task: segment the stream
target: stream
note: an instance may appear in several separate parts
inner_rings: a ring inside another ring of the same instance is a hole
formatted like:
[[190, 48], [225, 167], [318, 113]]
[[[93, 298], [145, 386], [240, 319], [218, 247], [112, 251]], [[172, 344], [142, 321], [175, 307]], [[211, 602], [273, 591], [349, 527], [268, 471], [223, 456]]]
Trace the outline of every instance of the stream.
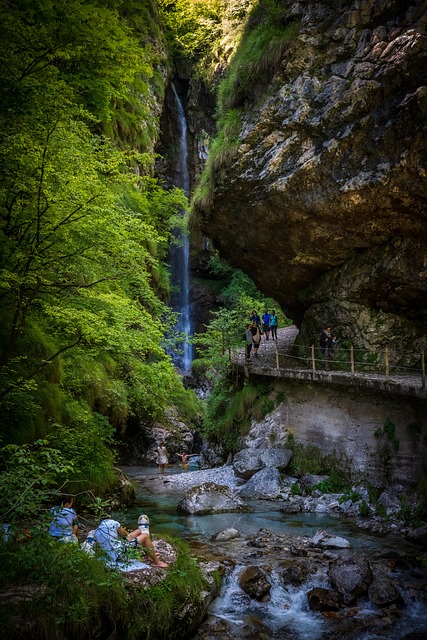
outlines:
[[[326, 570], [318, 572], [300, 586], [284, 585], [281, 579], [281, 571], [285, 565], [283, 550], [273, 546], [273, 551], [257, 547], [257, 541], [265, 530], [288, 538], [312, 537], [320, 529], [345, 538], [351, 543], [351, 549], [337, 551], [340, 557], [349, 557], [359, 550], [371, 558], [401, 554], [413, 558], [422, 554], [423, 550], [408, 543], [399, 536], [377, 537], [357, 528], [351, 520], [324, 514], [306, 513], [287, 515], [281, 512], [277, 502], [264, 500], [248, 501], [251, 512], [204, 515], [185, 515], [177, 513], [176, 505], [186, 490], [179, 484], [177, 474], [195, 474], [193, 484], [197, 484], [198, 470], [183, 471], [180, 466], [168, 468], [165, 475], [160, 477], [155, 467], [121, 467], [125, 474], [136, 484], [136, 504], [125, 511], [124, 517], [129, 527], [141, 513], [149, 514], [151, 533], [158, 537], [169, 535], [184, 539], [197, 557], [218, 560], [230, 559], [220, 595], [211, 605], [208, 620], [200, 628], [197, 638], [203, 640], [239, 638], [250, 640], [378, 640], [383, 637], [392, 640], [427, 640], [427, 606], [425, 597], [427, 581], [427, 572], [410, 564], [406, 567], [395, 566], [392, 577], [406, 587], [402, 592], [404, 607], [397, 611], [396, 607], [386, 614], [376, 608], [367, 600], [343, 612], [328, 612], [323, 614], [309, 609], [306, 593], [313, 587], [328, 587]], [[271, 589], [268, 601], [260, 602], [251, 598], [241, 589], [238, 580], [243, 568], [249, 565], [257, 565], [267, 568]], [[237, 529], [241, 535], [236, 539], [225, 542], [212, 542], [213, 535], [230, 527]]]

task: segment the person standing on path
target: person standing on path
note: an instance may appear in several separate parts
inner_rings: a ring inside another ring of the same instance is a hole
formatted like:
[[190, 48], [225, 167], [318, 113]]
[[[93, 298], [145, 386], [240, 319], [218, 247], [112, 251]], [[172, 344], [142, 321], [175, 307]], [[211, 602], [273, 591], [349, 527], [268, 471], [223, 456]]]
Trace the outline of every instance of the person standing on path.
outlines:
[[259, 328], [261, 324], [261, 320], [259, 315], [258, 314], [257, 310], [253, 309], [251, 314], [250, 317], [250, 319], [253, 324], [254, 321]]
[[266, 337], [267, 342], [269, 340], [270, 326], [270, 317], [271, 317], [267, 309], [266, 308], [262, 317], [263, 327], [263, 331]]
[[251, 329], [251, 325], [249, 322], [246, 326], [245, 335], [245, 342], [246, 340], [245, 349], [245, 363], [247, 364], [251, 361], [250, 357], [253, 344], [252, 334]]
[[168, 458], [168, 452], [165, 446], [165, 444], [162, 440], [159, 445], [157, 449], [157, 461], [156, 461], [159, 467], [159, 472], [162, 473], [164, 472], [165, 468], [169, 461]]
[[257, 357], [258, 355], [258, 351], [261, 341], [261, 334], [259, 328], [254, 320], [251, 329], [252, 340], [253, 342], [254, 356]]
[[272, 340], [276, 340], [277, 341], [278, 318], [274, 309], [270, 315], [270, 327]]
[[331, 324], [326, 324], [321, 332], [319, 340], [321, 353], [325, 363], [326, 368], [329, 368], [329, 360], [332, 354], [333, 347], [332, 343]]

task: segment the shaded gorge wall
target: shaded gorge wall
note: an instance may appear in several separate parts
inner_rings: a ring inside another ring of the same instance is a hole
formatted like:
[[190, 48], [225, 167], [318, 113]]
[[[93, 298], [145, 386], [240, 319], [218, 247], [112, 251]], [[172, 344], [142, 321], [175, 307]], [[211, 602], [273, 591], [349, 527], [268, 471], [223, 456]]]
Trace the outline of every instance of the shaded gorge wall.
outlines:
[[251, 428], [252, 438], [262, 431], [268, 421], [268, 436], [272, 447], [277, 442], [284, 446], [287, 435], [292, 434], [297, 442], [321, 448], [322, 453], [335, 455], [341, 464], [357, 476], [365, 477], [376, 486], [383, 486], [390, 482], [397, 482], [406, 485], [415, 485], [423, 473], [427, 451], [427, 426], [426, 403], [423, 399], [405, 398], [374, 392], [368, 389], [358, 389], [317, 383], [313, 384], [296, 381], [275, 380], [273, 395], [284, 394], [285, 400], [265, 421]]

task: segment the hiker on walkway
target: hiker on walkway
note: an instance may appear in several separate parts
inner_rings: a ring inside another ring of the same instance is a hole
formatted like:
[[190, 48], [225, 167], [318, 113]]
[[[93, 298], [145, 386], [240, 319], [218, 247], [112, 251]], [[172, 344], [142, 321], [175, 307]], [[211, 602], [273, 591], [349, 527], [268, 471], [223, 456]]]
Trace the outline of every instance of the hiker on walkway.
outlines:
[[259, 327], [256, 323], [257, 322], [253, 321], [251, 329], [252, 340], [253, 342], [254, 356], [257, 357], [258, 355], [258, 351], [261, 341], [261, 335]]
[[262, 323], [263, 333], [265, 334], [266, 338], [264, 338], [268, 341], [269, 340], [270, 326], [270, 315], [267, 309], [266, 308], [262, 317]]
[[333, 356], [334, 347], [332, 342], [331, 325], [329, 324], [325, 324], [323, 329], [320, 335], [319, 342], [322, 355], [326, 362]]
[[253, 341], [251, 329], [251, 325], [249, 322], [247, 325], [246, 323], [245, 338], [245, 363], [248, 364], [251, 360], [250, 356], [253, 344]]
[[252, 324], [254, 321], [259, 328], [261, 325], [261, 319], [259, 315], [258, 314], [257, 310], [253, 309], [251, 314], [250, 316], [250, 320]]
[[269, 325], [270, 327], [272, 340], [276, 340], [277, 341], [278, 318], [276, 314], [275, 310], [273, 310], [270, 315], [270, 321]]

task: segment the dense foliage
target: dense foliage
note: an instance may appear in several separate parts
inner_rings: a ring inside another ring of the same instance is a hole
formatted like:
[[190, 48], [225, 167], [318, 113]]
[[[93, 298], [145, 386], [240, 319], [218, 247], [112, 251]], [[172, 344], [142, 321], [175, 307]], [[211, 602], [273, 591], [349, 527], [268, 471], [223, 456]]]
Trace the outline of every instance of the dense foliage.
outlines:
[[[4, 444], [42, 442], [23, 454], [26, 459], [45, 446], [69, 463], [70, 478], [84, 478], [101, 490], [110, 486], [112, 455], [109, 447], [114, 430], [123, 430], [129, 416], [160, 417], [166, 405], [177, 401], [193, 414], [197, 407], [192, 395], [184, 389], [164, 348], [165, 334], [175, 321], [165, 302], [169, 284], [165, 260], [175, 221], [186, 200], [180, 190], [165, 192], [151, 176], [153, 161], [152, 149], [158, 124], [153, 115], [152, 98], [162, 92], [153, 68], [164, 55], [164, 45], [153, 40], [155, 5], [151, 0], [57, 0], [20, 0], [0, 5], [3, 45], [0, 53], [1, 95], [0, 128], [0, 162], [3, 179], [0, 189], [0, 300], [2, 319], [0, 330], [0, 438]], [[3, 452], [3, 469], [9, 474], [13, 465], [10, 449]]]
[[241, 0], [235, 3], [228, 0], [158, 0], [163, 23], [165, 24], [174, 55], [180, 57], [185, 57], [191, 60], [194, 67], [194, 75], [203, 79], [209, 84], [215, 81], [217, 68], [225, 66], [238, 41], [240, 34], [239, 26], [245, 18], [251, 6], [255, 4], [255, 0]]
[[[114, 570], [107, 570], [98, 556], [91, 557], [76, 545], [58, 542], [36, 528], [20, 536], [18, 541], [0, 539], [0, 554], [2, 558], [0, 616], [0, 637], [21, 639], [23, 635], [41, 640], [62, 640], [66, 638], [92, 639], [99, 638], [155, 638], [172, 637], [175, 620], [185, 607], [192, 606], [196, 610], [200, 603], [200, 592], [208, 586], [200, 570], [185, 544], [179, 541], [174, 541], [177, 558], [162, 581], [147, 589], [126, 586], [120, 573]], [[191, 616], [187, 615], [181, 622], [181, 630], [184, 636], [192, 621]]]

